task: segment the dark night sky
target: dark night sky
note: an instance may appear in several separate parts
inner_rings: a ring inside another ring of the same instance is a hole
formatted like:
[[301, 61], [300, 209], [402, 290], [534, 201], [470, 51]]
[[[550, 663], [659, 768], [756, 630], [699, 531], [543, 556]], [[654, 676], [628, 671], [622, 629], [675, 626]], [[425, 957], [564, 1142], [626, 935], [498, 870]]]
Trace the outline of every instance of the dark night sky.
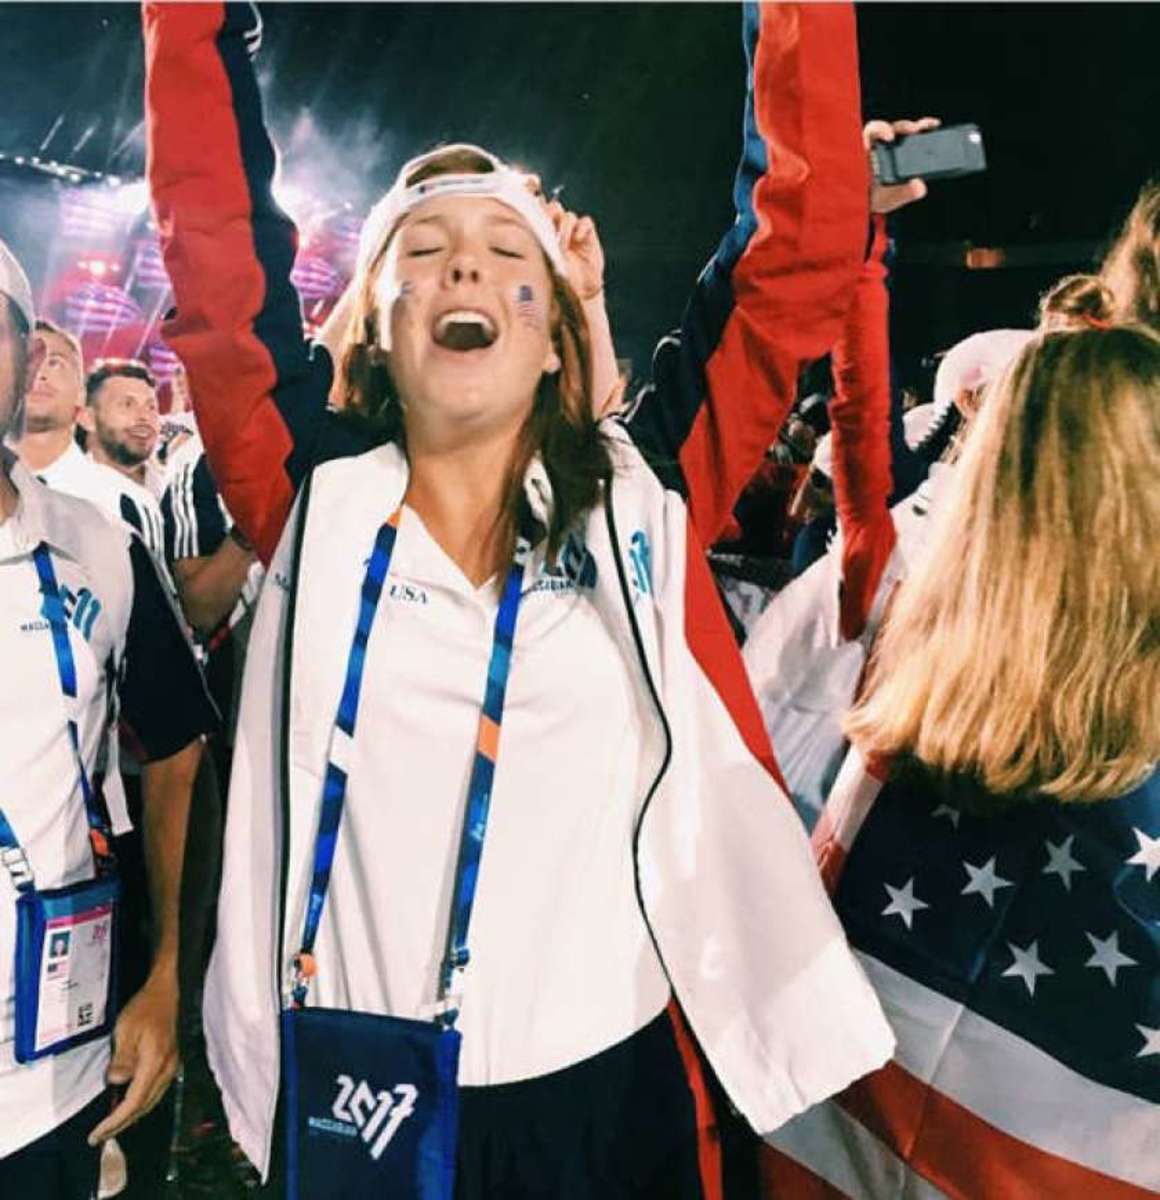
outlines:
[[[564, 201], [597, 216], [608, 252], [610, 298], [620, 343], [639, 360], [658, 334], [677, 320], [689, 284], [731, 217], [728, 185], [737, 154], [743, 79], [737, 8], [718, 4], [268, 5], [261, 68], [275, 128], [291, 179], [360, 204], [376, 196], [405, 158], [440, 139], [474, 139], [539, 170], [548, 184], [565, 184]], [[931, 324], [905, 330], [912, 342], [955, 336], [964, 322], [1018, 320], [1031, 306], [1045, 272], [968, 272], [906, 265], [907, 248], [935, 244], [1017, 245], [1102, 240], [1129, 205], [1136, 188], [1157, 166], [1160, 75], [1153, 63], [1160, 37], [1160, 8], [1154, 5], [876, 4], [860, 8], [863, 87], [868, 115], [937, 113], [949, 121], [975, 120], [985, 132], [991, 168], [986, 176], [947, 183], [900, 221], [899, 302]], [[141, 58], [136, 5], [0, 4], [0, 43], [7, 87], [0, 152], [35, 153], [59, 115], [62, 119], [45, 154], [95, 169], [140, 172]], [[15, 237], [11, 193], [5, 190], [0, 235]]]

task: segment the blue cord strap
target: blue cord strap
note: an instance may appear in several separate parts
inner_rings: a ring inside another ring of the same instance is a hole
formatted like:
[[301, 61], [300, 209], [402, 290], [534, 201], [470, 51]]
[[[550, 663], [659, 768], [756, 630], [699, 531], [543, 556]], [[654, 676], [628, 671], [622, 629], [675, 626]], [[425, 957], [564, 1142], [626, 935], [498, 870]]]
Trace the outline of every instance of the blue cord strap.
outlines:
[[[531, 553], [530, 540], [519, 537], [498, 610], [461, 837], [445, 957], [440, 984], [441, 1024], [453, 1027], [457, 1014], [451, 998], [451, 984], [468, 962], [467, 939], [487, 821], [513, 643], [525, 569]], [[397, 537], [401, 506], [378, 530], [362, 586], [358, 618], [349, 653], [345, 680], [331, 736], [301, 948], [294, 961], [293, 1007], [302, 1007], [316, 969], [313, 951], [328, 890], [346, 796], [350, 753], [357, 719], [367, 647]]]
[[455, 878], [447, 942], [440, 982], [441, 1023], [454, 1026], [458, 1013], [458, 1001], [454, 986], [469, 962], [467, 941], [489, 812], [520, 597], [526, 564], [530, 555], [530, 543], [520, 538], [507, 578], [497, 614], [483, 705], [481, 709], [476, 748], [469, 785]]
[[[91, 847], [98, 877], [112, 874], [116, 866], [112, 850], [110, 822], [91, 784], [81, 750], [79, 729], [73, 711], [77, 696], [77, 671], [68, 634], [68, 620], [49, 549], [42, 541], [34, 550], [32, 555], [39, 579], [42, 602], [41, 611], [49, 623], [61, 690], [66, 703], [68, 736], [76, 767], [85, 807]], [[27, 891], [33, 888], [32, 872], [24, 852], [6, 816], [0, 810], [0, 862], [9, 872], [18, 890]]]

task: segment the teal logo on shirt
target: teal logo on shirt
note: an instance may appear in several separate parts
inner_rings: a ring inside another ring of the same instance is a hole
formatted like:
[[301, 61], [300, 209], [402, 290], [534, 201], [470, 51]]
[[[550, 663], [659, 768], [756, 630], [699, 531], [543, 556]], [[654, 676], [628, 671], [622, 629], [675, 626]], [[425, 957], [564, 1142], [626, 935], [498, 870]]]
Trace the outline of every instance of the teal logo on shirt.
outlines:
[[579, 588], [594, 588], [597, 580], [597, 569], [595, 560], [578, 534], [572, 533], [567, 538], [558, 557], [558, 565], [564, 575]]
[[[59, 591], [66, 617], [87, 642], [91, 642], [95, 623], [102, 610], [102, 604], [87, 587], [82, 587], [77, 593], [73, 593], [67, 586], [61, 585]], [[39, 631], [50, 627], [47, 620], [23, 623], [21, 629], [26, 632]]]
[[630, 537], [629, 559], [632, 567], [633, 581], [635, 588], [640, 595], [649, 595], [652, 591], [652, 576], [651, 549], [648, 537], [643, 530], [638, 530]]

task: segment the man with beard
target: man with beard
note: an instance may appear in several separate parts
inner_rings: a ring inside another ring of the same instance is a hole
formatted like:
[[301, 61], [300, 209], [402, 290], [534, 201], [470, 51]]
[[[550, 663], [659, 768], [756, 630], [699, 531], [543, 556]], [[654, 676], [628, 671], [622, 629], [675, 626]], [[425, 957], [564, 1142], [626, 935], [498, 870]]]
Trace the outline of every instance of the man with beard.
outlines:
[[164, 475], [152, 460], [159, 440], [161, 425], [155, 379], [145, 364], [133, 359], [104, 359], [95, 366], [85, 381], [85, 405], [79, 413], [79, 422], [87, 437], [87, 449], [94, 461], [118, 471], [159, 498], [164, 488]]
[[[97, 1185], [97, 1143], [123, 1130], [161, 1100], [176, 1069], [178, 901], [192, 781], [214, 716], [185, 639], [146, 551], [137, 539], [85, 502], [45, 487], [11, 451], [0, 446], [0, 659], [5, 665], [0, 699], [0, 1135], [0, 1195], [62, 1200], [88, 1200]], [[111, 837], [118, 832], [99, 789], [91, 785], [99, 754], [118, 712], [144, 751], [145, 841], [155, 916], [153, 958], [144, 984], [116, 1011], [110, 950], [120, 916], [120, 890]], [[23, 404], [46, 359], [46, 342], [35, 335], [31, 290], [18, 261], [0, 241], [0, 437], [22, 434]]]

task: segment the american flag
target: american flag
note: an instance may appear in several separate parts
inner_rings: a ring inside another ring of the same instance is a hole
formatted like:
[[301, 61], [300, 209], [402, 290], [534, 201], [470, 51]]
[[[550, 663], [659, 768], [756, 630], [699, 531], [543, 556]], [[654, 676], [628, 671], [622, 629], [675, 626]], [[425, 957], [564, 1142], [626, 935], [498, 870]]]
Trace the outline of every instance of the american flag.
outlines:
[[1160, 771], [1126, 796], [1096, 804], [1034, 804], [986, 816], [944, 805], [914, 784], [877, 782], [852, 751], [814, 836], [839, 916], [899, 1038], [893, 1062], [770, 1135], [766, 1172], [777, 1196], [1014, 1198], [1143, 1197], [1160, 1188]]
[[64, 322], [69, 329], [78, 335], [108, 332], [140, 322], [144, 316], [140, 305], [120, 287], [107, 285], [93, 281], [84, 283], [67, 294], [64, 303], [65, 313]]
[[527, 284], [518, 286], [516, 305], [517, 315], [524, 323], [534, 326], [541, 324], [540, 310], [535, 301], [533, 289]]

